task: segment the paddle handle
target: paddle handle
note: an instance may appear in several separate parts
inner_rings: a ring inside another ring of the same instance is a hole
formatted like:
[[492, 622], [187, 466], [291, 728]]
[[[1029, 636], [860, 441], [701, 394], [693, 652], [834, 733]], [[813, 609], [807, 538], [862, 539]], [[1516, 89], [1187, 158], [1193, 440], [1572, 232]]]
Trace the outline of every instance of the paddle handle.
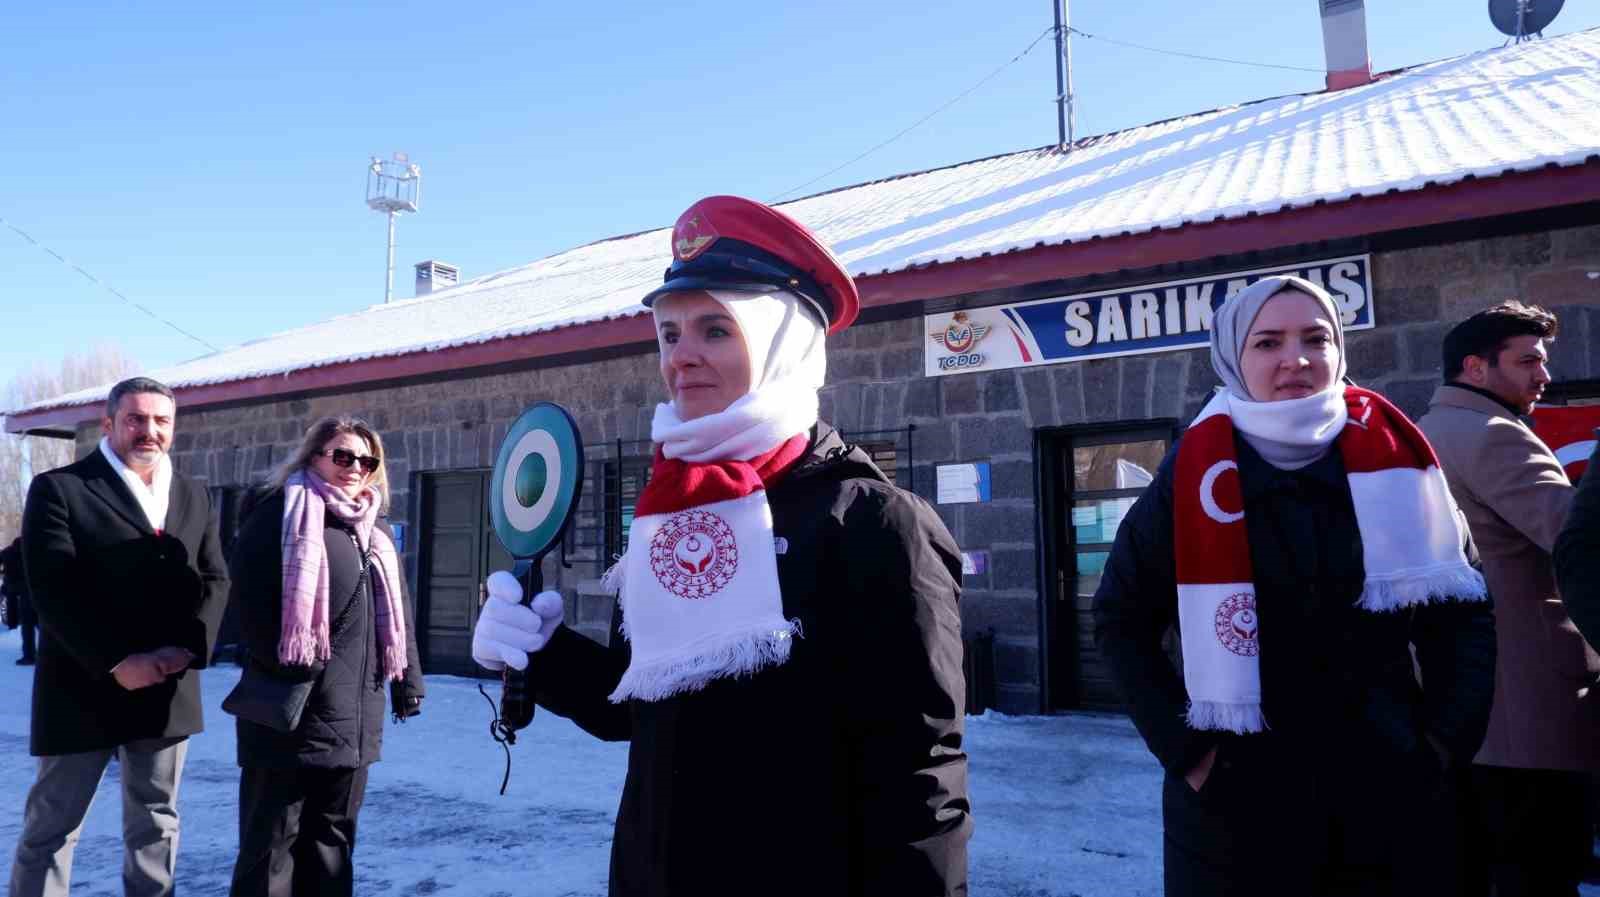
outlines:
[[[534, 715], [536, 707], [530, 675], [527, 670], [519, 671], [507, 666], [502, 672], [502, 687], [500, 717], [505, 729], [509, 732], [515, 732], [529, 725]], [[544, 589], [541, 556], [529, 559], [518, 559], [514, 565], [511, 573], [524, 584], [524, 596], [521, 603], [528, 607], [536, 595]]]

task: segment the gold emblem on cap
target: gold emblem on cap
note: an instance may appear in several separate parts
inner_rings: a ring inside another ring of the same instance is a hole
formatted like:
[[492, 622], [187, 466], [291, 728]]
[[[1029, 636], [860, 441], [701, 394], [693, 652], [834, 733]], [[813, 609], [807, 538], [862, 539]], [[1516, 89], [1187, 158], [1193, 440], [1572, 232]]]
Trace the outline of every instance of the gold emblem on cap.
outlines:
[[674, 241], [674, 248], [676, 256], [681, 260], [687, 260], [691, 259], [717, 238], [713, 235], [689, 235], [698, 231], [700, 226], [700, 216], [694, 216], [680, 222], [677, 228], [678, 235]]

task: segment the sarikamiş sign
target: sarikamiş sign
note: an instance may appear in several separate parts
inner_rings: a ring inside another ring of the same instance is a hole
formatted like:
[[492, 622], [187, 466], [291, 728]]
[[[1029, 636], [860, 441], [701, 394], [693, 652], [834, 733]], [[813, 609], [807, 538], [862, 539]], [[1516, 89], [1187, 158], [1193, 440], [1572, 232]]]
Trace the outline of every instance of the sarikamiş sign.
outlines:
[[1326, 288], [1339, 306], [1346, 331], [1374, 327], [1370, 255], [1358, 255], [1315, 262], [1143, 285], [1121, 290], [1065, 296], [926, 316], [925, 373], [930, 376], [1051, 364], [1125, 355], [1170, 351], [1208, 345], [1213, 305], [1264, 276], [1294, 273]]

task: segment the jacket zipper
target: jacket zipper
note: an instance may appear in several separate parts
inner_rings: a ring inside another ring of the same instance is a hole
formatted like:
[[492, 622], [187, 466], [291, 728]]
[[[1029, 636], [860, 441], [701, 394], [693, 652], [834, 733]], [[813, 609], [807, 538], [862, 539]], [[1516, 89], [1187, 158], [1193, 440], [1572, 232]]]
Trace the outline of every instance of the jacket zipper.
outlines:
[[[367, 629], [371, 621], [371, 613], [364, 613], [363, 620], [362, 639], [359, 643], [362, 659], [361, 673], [358, 683], [357, 725], [355, 747], [357, 768], [361, 767], [364, 732], [364, 715], [365, 693], [368, 669], [368, 650], [371, 634]], [[364, 571], [365, 559], [358, 537], [354, 532], [347, 532], [358, 554], [358, 583], [362, 582], [359, 578]], [[358, 585], [355, 596], [352, 600], [365, 601], [364, 589]]]

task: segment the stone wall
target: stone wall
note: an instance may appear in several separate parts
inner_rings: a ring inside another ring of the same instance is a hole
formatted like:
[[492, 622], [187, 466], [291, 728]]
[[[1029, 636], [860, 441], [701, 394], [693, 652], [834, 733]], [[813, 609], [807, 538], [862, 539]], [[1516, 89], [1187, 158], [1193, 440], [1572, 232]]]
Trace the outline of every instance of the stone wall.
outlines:
[[[823, 416], [848, 433], [914, 427], [916, 491], [932, 501], [935, 464], [986, 460], [991, 464], [993, 501], [936, 508], [964, 550], [990, 551], [990, 570], [966, 581], [961, 614], [969, 632], [994, 629], [1000, 710], [1036, 713], [1040, 708], [1038, 545], [1033, 459], [1035, 429], [1118, 421], [1185, 420], [1196, 412], [1216, 383], [1206, 351], [1193, 350], [1018, 370], [924, 377], [923, 352], [929, 337], [919, 317], [855, 326], [830, 341], [828, 385], [822, 392]], [[488, 467], [509, 424], [524, 407], [537, 400], [557, 400], [574, 411], [592, 453], [604, 453], [606, 442], [647, 438], [653, 406], [663, 398], [655, 353], [641, 353], [605, 360], [222, 409], [181, 411], [174, 455], [179, 470], [222, 486], [257, 482], [294, 448], [308, 423], [325, 414], [357, 414], [375, 424], [386, 443], [394, 492], [393, 519], [416, 524], [420, 497], [412, 484], [424, 472]], [[1513, 296], [1553, 307], [1563, 318], [1551, 365], [1559, 381], [1600, 378], [1600, 268], [1600, 227], [1586, 227], [1373, 254], [1377, 328], [1348, 337], [1352, 375], [1418, 416], [1440, 378], [1439, 342], [1449, 324], [1488, 304]], [[602, 630], [608, 604], [578, 609], [589, 631]], [[407, 568], [415, 584], [417, 532], [407, 545]], [[95, 431], [84, 429], [79, 446], [92, 447]]]
[[[1040, 710], [1039, 601], [1033, 431], [1042, 428], [1113, 422], [1192, 418], [1218, 383], [1204, 349], [1023, 369], [924, 378], [922, 352], [928, 337], [919, 318], [846, 330], [829, 348], [830, 386], [825, 390], [823, 410], [842, 428], [867, 430], [915, 424], [916, 490], [931, 501], [936, 463], [990, 461], [993, 501], [937, 507], [964, 550], [989, 550], [992, 561], [987, 575], [966, 578], [962, 612], [967, 631], [995, 630], [999, 706], [1010, 713]], [[1593, 226], [1373, 254], [1376, 328], [1348, 335], [1351, 374], [1358, 382], [1382, 392], [1412, 416], [1420, 416], [1441, 379], [1440, 344], [1444, 332], [1456, 321], [1490, 304], [1514, 297], [1546, 305], [1561, 315], [1561, 334], [1552, 350], [1552, 371], [1558, 382], [1600, 378], [1600, 276], [1600, 228]]]

